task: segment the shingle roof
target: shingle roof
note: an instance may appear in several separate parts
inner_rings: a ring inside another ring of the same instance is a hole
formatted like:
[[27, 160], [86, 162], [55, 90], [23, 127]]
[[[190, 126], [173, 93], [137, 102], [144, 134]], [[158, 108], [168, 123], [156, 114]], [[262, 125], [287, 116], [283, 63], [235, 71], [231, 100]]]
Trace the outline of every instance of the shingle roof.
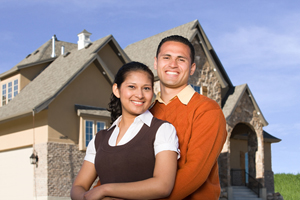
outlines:
[[[22, 68], [29, 67], [33, 65], [35, 65], [39, 63], [51, 62], [57, 58], [53, 58], [51, 57], [52, 47], [52, 39], [50, 39], [40, 47], [27, 56], [20, 62], [12, 68], [4, 73], [0, 74], [0, 79], [3, 77], [8, 75]], [[56, 41], [55, 44], [55, 53], [58, 57], [61, 53], [61, 46], [65, 46], [65, 51], [70, 51], [73, 49], [77, 48], [77, 44], [61, 41]]]
[[52, 100], [82, 71], [92, 62], [94, 61], [98, 51], [106, 44], [111, 40], [114, 40], [113, 36], [109, 35], [92, 43], [90, 47], [79, 50], [75, 49], [71, 50], [69, 55], [65, 56], [58, 54], [59, 56], [38, 76], [31, 82], [14, 98], [6, 105], [0, 108], [0, 121], [22, 116], [27, 114], [31, 114], [34, 109], [36, 113], [47, 107]]
[[278, 142], [282, 141], [280, 140], [282, 139], [276, 138], [278, 137], [275, 137], [267, 132], [263, 130], [263, 133], [264, 141], [273, 143]]
[[[273, 143], [279, 142], [282, 140], [278, 138], [276, 137], [275, 137], [263, 130], [263, 134], [264, 142], [268, 142]], [[248, 140], [248, 135], [247, 133], [243, 133], [241, 134], [237, 134], [233, 136], [233, 138], [243, 140]]]
[[241, 84], [243, 85], [236, 86], [232, 88], [232, 91], [228, 91], [231, 93], [229, 95], [228, 93], [228, 98], [226, 98], [226, 102], [224, 104], [223, 108], [222, 108], [224, 115], [227, 121], [230, 118], [234, 111], [237, 106], [238, 103], [241, 99], [243, 95], [246, 91], [249, 93], [249, 96], [257, 112], [259, 112], [259, 116], [261, 120], [263, 125], [267, 127], [268, 123], [265, 119], [252, 94], [247, 84]]

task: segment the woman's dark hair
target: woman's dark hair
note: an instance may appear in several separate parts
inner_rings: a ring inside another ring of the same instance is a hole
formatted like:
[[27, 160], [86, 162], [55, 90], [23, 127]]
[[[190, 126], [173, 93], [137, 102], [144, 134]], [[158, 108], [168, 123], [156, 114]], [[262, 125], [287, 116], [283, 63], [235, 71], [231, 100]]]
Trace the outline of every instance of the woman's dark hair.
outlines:
[[[152, 83], [152, 87], [153, 87], [154, 81], [154, 76], [151, 70], [145, 65], [139, 62], [130, 62], [128, 63], [123, 65], [118, 71], [115, 77], [114, 84], [117, 84], [117, 88], [119, 89], [129, 73], [131, 72], [140, 71], [147, 72]], [[111, 123], [113, 123], [121, 114], [122, 116], [122, 109], [120, 99], [118, 98], [112, 93], [110, 99], [110, 103], [107, 105], [109, 106], [108, 111], [112, 112], [111, 113]]]

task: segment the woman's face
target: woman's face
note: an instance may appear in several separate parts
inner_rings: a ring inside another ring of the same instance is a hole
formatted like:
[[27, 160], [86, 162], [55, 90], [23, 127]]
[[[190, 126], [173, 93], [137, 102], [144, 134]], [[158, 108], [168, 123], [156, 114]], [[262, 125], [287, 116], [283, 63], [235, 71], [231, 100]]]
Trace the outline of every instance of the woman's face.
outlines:
[[151, 104], [152, 99], [153, 95], [153, 91], [152, 82], [147, 72], [141, 71], [132, 71], [127, 73], [124, 81], [118, 89], [116, 84], [113, 85], [113, 92], [116, 97], [120, 98], [122, 109], [122, 117], [135, 117], [143, 113], [148, 109]]

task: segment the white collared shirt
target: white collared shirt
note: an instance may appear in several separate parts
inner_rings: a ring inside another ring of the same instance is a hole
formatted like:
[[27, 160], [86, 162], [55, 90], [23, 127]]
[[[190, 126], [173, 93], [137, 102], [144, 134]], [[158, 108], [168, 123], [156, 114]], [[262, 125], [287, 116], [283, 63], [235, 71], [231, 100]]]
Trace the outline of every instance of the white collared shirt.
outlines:
[[[119, 128], [118, 126], [122, 118], [122, 115], [116, 120], [108, 130], [110, 130], [114, 125], [116, 126], [109, 140], [109, 145], [112, 146], [124, 145], [136, 136], [144, 124], [150, 127], [152, 121], [153, 115], [147, 110], [142, 114], [136, 117], [134, 121], [130, 126], [118, 144], [116, 144], [117, 139], [119, 132]], [[154, 147], [155, 155], [162, 151], [168, 150], [178, 152], [178, 160], [180, 157], [180, 152], [179, 148], [178, 139], [175, 128], [172, 124], [168, 123], [163, 123], [157, 131], [154, 143]], [[95, 136], [89, 143], [86, 151], [86, 155], [84, 159], [92, 163], [94, 163], [95, 158], [96, 154], [95, 143]]]

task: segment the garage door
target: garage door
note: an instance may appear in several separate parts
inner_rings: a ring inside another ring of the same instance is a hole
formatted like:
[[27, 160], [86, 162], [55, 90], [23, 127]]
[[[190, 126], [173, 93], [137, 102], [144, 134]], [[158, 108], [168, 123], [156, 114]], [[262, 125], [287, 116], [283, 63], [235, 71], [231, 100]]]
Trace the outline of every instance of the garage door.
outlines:
[[0, 199], [11, 200], [33, 200], [33, 193], [34, 185], [33, 181], [34, 177], [34, 166], [30, 164], [30, 160], [29, 158], [32, 153], [32, 147], [28, 148], [24, 148], [10, 151], [0, 152]]

